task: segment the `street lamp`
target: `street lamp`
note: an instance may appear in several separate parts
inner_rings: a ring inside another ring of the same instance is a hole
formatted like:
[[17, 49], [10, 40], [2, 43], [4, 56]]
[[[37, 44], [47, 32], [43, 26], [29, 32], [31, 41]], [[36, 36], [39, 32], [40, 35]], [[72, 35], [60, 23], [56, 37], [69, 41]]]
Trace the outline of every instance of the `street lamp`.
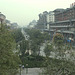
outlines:
[[21, 75], [21, 64], [19, 65], [20, 71], [20, 75]]
[[26, 64], [26, 74], [28, 74], [28, 64]]

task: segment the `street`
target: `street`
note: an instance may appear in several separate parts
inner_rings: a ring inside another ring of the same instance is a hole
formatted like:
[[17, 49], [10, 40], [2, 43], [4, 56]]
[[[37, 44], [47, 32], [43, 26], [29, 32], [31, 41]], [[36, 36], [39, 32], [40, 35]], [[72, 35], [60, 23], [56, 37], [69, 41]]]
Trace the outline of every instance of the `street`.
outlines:
[[[42, 71], [40, 68], [29, 68], [27, 69], [25, 68], [21, 70], [21, 75], [41, 75]], [[19, 73], [16, 75], [20, 75], [20, 73]]]
[[27, 34], [23, 29], [23, 27], [21, 31], [24, 36], [25, 40], [28, 40], [29, 39], [29, 35], [27, 35]]
[[42, 46], [40, 46], [40, 54], [41, 56], [45, 56], [44, 49], [46, 45], [44, 42]]

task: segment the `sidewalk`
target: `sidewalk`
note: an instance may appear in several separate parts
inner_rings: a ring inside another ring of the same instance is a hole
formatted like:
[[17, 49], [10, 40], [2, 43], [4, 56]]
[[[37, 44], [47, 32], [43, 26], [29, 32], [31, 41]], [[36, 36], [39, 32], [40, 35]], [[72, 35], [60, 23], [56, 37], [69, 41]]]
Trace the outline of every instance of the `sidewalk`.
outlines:
[[[30, 68], [26, 69], [27, 68], [23, 69], [22, 68], [21, 75], [41, 75], [42, 71], [40, 68]], [[19, 75], [21, 74], [16, 74]]]

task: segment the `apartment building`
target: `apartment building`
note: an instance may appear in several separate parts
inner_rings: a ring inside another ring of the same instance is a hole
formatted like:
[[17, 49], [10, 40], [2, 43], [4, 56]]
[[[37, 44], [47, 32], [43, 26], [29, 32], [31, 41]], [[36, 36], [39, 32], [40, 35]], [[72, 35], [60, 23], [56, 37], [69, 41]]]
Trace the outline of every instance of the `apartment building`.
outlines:
[[64, 36], [65, 40], [63, 41], [67, 42], [67, 40], [71, 40], [72, 41], [71, 44], [75, 46], [75, 5], [70, 8], [64, 9], [57, 9], [53, 11], [55, 15], [55, 22], [51, 23], [50, 21], [49, 24], [49, 31], [51, 35], [51, 41], [52, 39], [54, 34], [56, 33], [60, 33]]
[[50, 21], [51, 23], [55, 22], [55, 18], [54, 13], [55, 12], [51, 11], [47, 14], [47, 20], [48, 24]]
[[37, 23], [37, 27], [39, 27], [39, 29], [43, 29], [45, 31], [49, 32], [50, 36], [50, 38], [52, 41], [54, 34], [59, 33], [61, 33], [64, 37], [64, 42], [67, 43], [69, 39], [71, 42], [68, 43], [71, 43], [74, 47], [75, 45], [75, 2], [71, 4], [70, 7], [71, 8], [63, 9], [64, 8], [55, 9], [54, 11], [50, 11], [50, 12], [45, 11], [41, 14], [39, 14], [39, 19]]
[[55, 16], [53, 11], [50, 11], [47, 15], [47, 29], [49, 29], [49, 23], [54, 23], [55, 21]]
[[47, 29], [47, 16], [48, 12], [47, 11], [43, 11], [45, 12], [39, 14], [39, 19], [37, 23], [39, 29]]

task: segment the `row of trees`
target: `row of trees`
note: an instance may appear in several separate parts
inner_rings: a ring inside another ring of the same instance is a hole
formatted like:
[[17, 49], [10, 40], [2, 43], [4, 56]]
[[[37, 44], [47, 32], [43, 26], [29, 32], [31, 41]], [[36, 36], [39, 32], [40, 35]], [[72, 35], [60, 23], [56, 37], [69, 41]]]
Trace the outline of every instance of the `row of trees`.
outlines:
[[[75, 69], [74, 60], [70, 60], [73, 59], [75, 55], [74, 56], [74, 52], [71, 46], [70, 48], [69, 45], [64, 44], [64, 39], [63, 35], [59, 34], [56, 34], [53, 39], [53, 42], [52, 43], [48, 43], [47, 43], [45, 48], [44, 50], [46, 57], [47, 58], [45, 58], [38, 56], [40, 53], [40, 47], [42, 44], [44, 42], [48, 40], [49, 40], [49, 42], [50, 42], [50, 35], [47, 33], [46, 32], [42, 33], [41, 32], [40, 30], [30, 29], [24, 29], [26, 33], [30, 36], [29, 40], [24, 40], [23, 38], [19, 44], [20, 46], [20, 50], [22, 54], [21, 56], [20, 54], [20, 59], [21, 57], [22, 62], [24, 65], [28, 63], [29, 65], [29, 67], [43, 67], [45, 68], [43, 73], [45, 73], [42, 75], [74, 75], [75, 73]], [[30, 48], [33, 52], [31, 56], [28, 56], [30, 55], [25, 53], [27, 49], [28, 50], [29, 50]], [[54, 53], [54, 57], [50, 58], [52, 52]], [[67, 58], [66, 56], [69, 54], [69, 55]], [[40, 58], [42, 59], [39, 59]]]
[[3, 24], [2, 27], [0, 29], [0, 75], [11, 75], [9, 74], [13, 75], [17, 75], [16, 74], [18, 71], [19, 65], [21, 62], [18, 56], [14, 51], [15, 49], [16, 51], [16, 43], [12, 35], [11, 36], [11, 31], [8, 30], [8, 28], [7, 30]]

